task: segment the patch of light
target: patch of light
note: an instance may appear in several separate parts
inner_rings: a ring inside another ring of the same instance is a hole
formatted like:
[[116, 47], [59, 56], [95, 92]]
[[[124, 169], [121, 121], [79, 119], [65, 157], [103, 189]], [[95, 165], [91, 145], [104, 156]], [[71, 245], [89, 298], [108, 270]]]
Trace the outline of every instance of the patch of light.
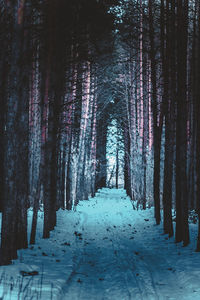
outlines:
[[122, 137], [118, 136], [119, 132], [117, 128], [117, 122], [114, 118], [114, 121], [113, 119], [108, 127], [107, 136], [107, 145], [106, 149], [107, 161], [107, 182], [108, 186], [113, 187], [115, 186], [116, 182], [116, 175], [117, 159], [116, 161], [117, 153], [117, 146], [118, 148], [118, 154], [119, 170], [118, 174], [119, 174], [118, 178], [119, 182], [119, 186], [121, 187], [123, 186], [124, 178], [123, 174], [124, 154], [122, 142]]

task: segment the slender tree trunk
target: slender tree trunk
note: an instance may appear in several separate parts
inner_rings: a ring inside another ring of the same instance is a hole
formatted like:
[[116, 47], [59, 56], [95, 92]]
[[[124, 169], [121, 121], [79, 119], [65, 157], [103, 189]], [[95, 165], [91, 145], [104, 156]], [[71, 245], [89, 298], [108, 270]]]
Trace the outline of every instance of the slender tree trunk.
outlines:
[[162, 48], [161, 52], [162, 54], [162, 62], [163, 84], [163, 100], [164, 104], [165, 124], [165, 148], [164, 171], [163, 198], [163, 217], [164, 233], [169, 234], [170, 238], [173, 234], [172, 213], [172, 186], [173, 164], [173, 138], [171, 129], [171, 125], [173, 121], [171, 117], [173, 105], [172, 104], [172, 100], [169, 99], [170, 95], [169, 90], [169, 55], [170, 51], [169, 24], [169, 1], [166, 2], [166, 8], [163, 0], [161, 2], [161, 42]]
[[37, 225], [38, 213], [39, 207], [39, 203], [41, 191], [41, 177], [42, 168], [44, 168], [44, 164], [43, 166], [41, 162], [40, 166], [39, 175], [37, 183], [37, 186], [34, 197], [33, 211], [32, 224], [31, 229], [30, 244], [35, 244], [36, 233]]
[[156, 65], [155, 52], [154, 31], [153, 19], [152, 6], [152, 0], [149, 0], [149, 21], [150, 43], [150, 51], [151, 67], [151, 71], [152, 93], [152, 98], [153, 120], [153, 126], [154, 148], [154, 170], [153, 181], [154, 197], [155, 213], [156, 225], [160, 224], [161, 217], [160, 214], [160, 162], [161, 140], [161, 128], [159, 128], [158, 121], [157, 104], [158, 106], [157, 100], [157, 96], [156, 75]]
[[119, 129], [117, 129], [117, 136], [116, 151], [116, 189], [120, 188], [119, 187]]
[[76, 189], [77, 198], [75, 206], [77, 204], [79, 200], [83, 200], [84, 198], [84, 188], [86, 188], [84, 182], [84, 170], [86, 161], [87, 141], [88, 138], [87, 133], [87, 128], [90, 116], [89, 117], [90, 103], [90, 98], [91, 76], [91, 71], [90, 64], [91, 63], [87, 62], [84, 67], [83, 74], [83, 78], [82, 103], [81, 115], [80, 128], [79, 142], [78, 149], [78, 160], [77, 181]]
[[[196, 251], [200, 253], [200, 154], [199, 156], [200, 150], [200, 117], [199, 119], [200, 113], [200, 87], [199, 83], [200, 77], [200, 57], [199, 53], [200, 49], [200, 7], [198, 2], [198, 28], [197, 33], [198, 31], [197, 38], [197, 49], [195, 49], [195, 64], [196, 64], [194, 77], [195, 83], [195, 89], [194, 93], [195, 99], [195, 107], [196, 115], [195, 113], [196, 134], [196, 183], [197, 181], [196, 188], [196, 197], [197, 203], [198, 223], [198, 233]], [[197, 6], [197, 1], [196, 4]]]
[[188, 3], [178, 0], [177, 3], [177, 31], [178, 35], [177, 48], [177, 122], [176, 126], [177, 130], [176, 143], [176, 210], [177, 214], [176, 221], [176, 242], [183, 241], [183, 245], [187, 246], [189, 242], [188, 210], [187, 180], [187, 122], [188, 118], [187, 113], [187, 33]]

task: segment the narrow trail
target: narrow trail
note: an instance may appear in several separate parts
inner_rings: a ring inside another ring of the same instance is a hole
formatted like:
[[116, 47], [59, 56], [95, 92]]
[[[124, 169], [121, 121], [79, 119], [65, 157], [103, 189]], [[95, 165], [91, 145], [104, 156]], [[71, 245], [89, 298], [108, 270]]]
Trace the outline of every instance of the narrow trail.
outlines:
[[[185, 299], [200, 299], [195, 297], [195, 291], [191, 291], [190, 285], [186, 294], [184, 280], [177, 271], [175, 265], [178, 255], [177, 251], [173, 252], [171, 257], [167, 254], [169, 246], [174, 247], [171, 241], [162, 240], [164, 236], [161, 236], [161, 240], [156, 240], [157, 227], [153, 226], [152, 209], [148, 212], [138, 211], [133, 211], [131, 203], [126, 196], [124, 190], [114, 190], [104, 189], [97, 194], [95, 198], [89, 201], [84, 201], [79, 204], [77, 210], [80, 214], [79, 222], [77, 226], [77, 247], [74, 253], [73, 260], [74, 262], [73, 271], [67, 282], [62, 299], [71, 300], [83, 300], [87, 299], [96, 300], [135, 300], [140, 299], [144, 300]], [[150, 218], [145, 218], [149, 214]]]

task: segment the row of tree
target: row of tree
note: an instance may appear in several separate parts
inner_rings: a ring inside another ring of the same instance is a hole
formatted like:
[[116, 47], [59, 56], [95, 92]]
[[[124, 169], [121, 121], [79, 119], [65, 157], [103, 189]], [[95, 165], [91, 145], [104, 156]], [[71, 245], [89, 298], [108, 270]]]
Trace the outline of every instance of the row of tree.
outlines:
[[1, 0], [0, 5], [1, 14], [0, 21], [0, 41], [1, 45], [0, 54], [0, 107], [0, 152], [1, 175], [0, 188], [0, 205], [2, 213], [1, 246], [0, 264], [9, 264], [12, 260], [17, 258], [17, 249], [27, 248], [27, 211], [30, 206], [33, 210], [33, 216], [30, 243], [35, 243], [38, 209], [43, 205], [44, 217], [43, 237], [48, 238], [56, 223], [56, 212], [59, 208], [74, 209], [79, 201], [93, 195], [97, 189], [105, 184], [105, 151], [106, 147], [105, 136], [101, 130], [105, 131], [106, 125], [101, 119], [101, 112], [104, 108], [100, 96], [98, 100], [98, 71], [100, 67], [99, 56], [105, 52], [109, 52], [112, 46], [107, 40], [111, 33], [114, 17], [106, 12], [114, 1], [74, 1], [56, 0], [46, 1], [38, 0], [34, 1], [22, 0], [17, 2]]
[[[163, 208], [163, 216], [164, 232], [170, 236], [173, 236], [172, 209], [176, 210], [176, 242], [182, 242], [185, 247], [189, 242], [189, 236], [188, 215], [189, 211], [195, 209], [200, 218], [200, 201], [200, 129], [199, 125], [200, 93], [199, 79], [200, 69], [200, 8], [199, 1], [168, 0], [152, 1], [141, 1], [129, 1], [121, 2], [121, 15], [118, 21], [118, 27], [121, 32], [120, 48], [118, 57], [121, 68], [119, 83], [119, 89], [124, 97], [126, 105], [126, 113], [124, 113], [125, 161], [125, 185], [128, 193], [133, 200], [139, 200], [144, 208], [151, 203], [152, 194], [154, 201], [156, 223], [159, 224], [161, 219], [161, 203]], [[200, 251], [200, 233], [198, 235], [197, 251]]]

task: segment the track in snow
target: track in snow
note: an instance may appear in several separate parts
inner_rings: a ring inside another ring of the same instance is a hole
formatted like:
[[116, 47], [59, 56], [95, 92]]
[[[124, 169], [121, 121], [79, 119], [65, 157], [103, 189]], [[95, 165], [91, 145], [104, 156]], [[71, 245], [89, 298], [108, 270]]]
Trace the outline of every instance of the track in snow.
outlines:
[[[68, 279], [63, 291], [63, 295], [62, 299], [76, 300], [134, 300], [141, 299], [145, 300], [184, 299], [199, 299], [190, 286], [185, 291], [184, 280], [179, 275], [174, 267], [176, 257], [170, 260], [168, 248], [173, 247], [172, 243], [162, 239], [158, 241], [156, 235], [157, 231], [152, 216], [152, 209], [146, 212], [142, 211], [133, 211], [131, 203], [124, 190], [118, 190], [102, 189], [94, 198], [89, 201], [82, 201], [78, 206], [77, 211], [80, 217], [76, 230], [78, 234], [76, 248], [73, 255], [73, 270]], [[149, 219], [144, 218], [149, 215]], [[174, 255], [178, 255], [177, 250]]]
[[[139, 210], [134, 210], [131, 201], [126, 195], [124, 190], [108, 189], [102, 189], [96, 194], [95, 198], [80, 202], [76, 211], [58, 210], [57, 215], [57, 225], [50, 235], [50, 239], [42, 239], [43, 225], [43, 212], [39, 212], [38, 219], [38, 227], [35, 245], [19, 251], [19, 259], [9, 266], [0, 267], [0, 299], [3, 294], [3, 300], [25, 299], [56, 300], [167, 300], [200, 300], [200, 262], [199, 253], [195, 253], [195, 238], [197, 234], [197, 224], [190, 225], [191, 243], [188, 247], [183, 247], [179, 244], [175, 244], [173, 239], [169, 239], [163, 234], [162, 225], [155, 226], [153, 208], [145, 211]], [[22, 278], [20, 271], [38, 271], [38, 275], [31, 278]], [[29, 237], [32, 218], [32, 210], [29, 210], [28, 219]]]

